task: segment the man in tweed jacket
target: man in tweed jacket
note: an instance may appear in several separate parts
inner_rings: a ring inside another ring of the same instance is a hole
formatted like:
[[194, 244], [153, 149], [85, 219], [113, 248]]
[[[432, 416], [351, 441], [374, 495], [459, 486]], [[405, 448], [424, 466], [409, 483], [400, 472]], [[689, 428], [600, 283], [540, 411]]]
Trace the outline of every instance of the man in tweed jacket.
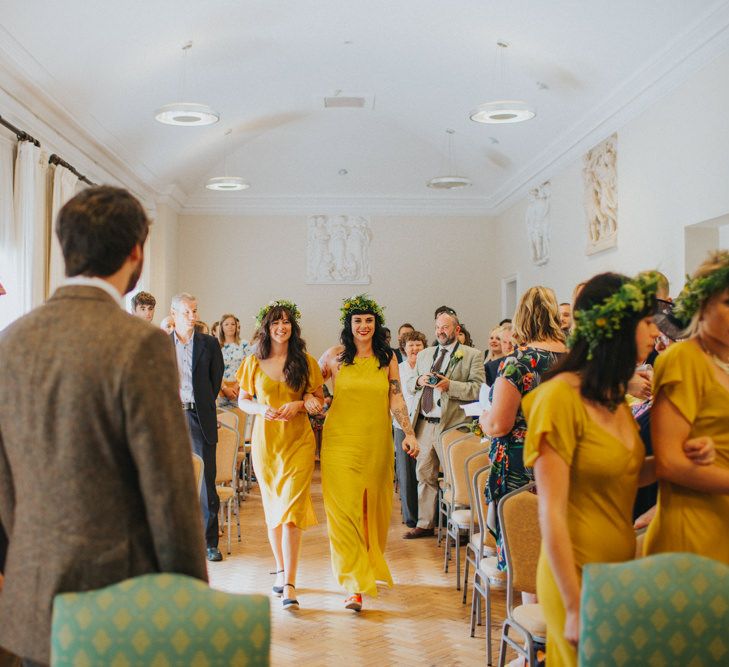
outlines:
[[105, 186], [87, 189], [68, 202], [59, 213], [56, 228], [69, 278], [48, 301], [0, 333], [0, 520], [9, 537], [4, 587], [0, 596], [0, 644], [30, 663], [49, 664], [51, 611], [54, 596], [59, 592], [91, 590], [141, 574], [166, 571], [207, 579], [199, 503], [193, 477], [189, 436], [180, 406], [174, 350], [166, 333], [122, 310], [122, 296], [133, 288], [141, 273], [148, 220], [139, 202], [125, 190]]

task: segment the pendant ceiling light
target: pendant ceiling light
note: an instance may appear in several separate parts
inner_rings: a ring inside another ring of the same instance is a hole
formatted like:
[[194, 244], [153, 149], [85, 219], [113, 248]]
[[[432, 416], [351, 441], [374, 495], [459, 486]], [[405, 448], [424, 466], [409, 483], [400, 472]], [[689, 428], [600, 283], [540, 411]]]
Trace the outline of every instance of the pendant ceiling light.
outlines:
[[[472, 110], [469, 115], [470, 119], [476, 122], [491, 124], [505, 124], [522, 122], [534, 118], [536, 114], [535, 108], [525, 101], [512, 99], [501, 99], [484, 103]], [[503, 91], [507, 85], [506, 66], [506, 50], [509, 44], [500, 40], [497, 44], [497, 90]]]
[[248, 189], [251, 185], [240, 177], [228, 175], [228, 156], [231, 140], [232, 142], [232, 130], [228, 129], [225, 134], [227, 138], [224, 155], [224, 176], [210, 178], [207, 182], [205, 188], [217, 191], [238, 191]]
[[457, 173], [454, 162], [452, 145], [453, 137], [455, 131], [451, 129], [446, 129], [446, 158], [447, 162], [443, 171], [448, 175], [434, 177], [427, 182], [428, 188], [443, 190], [463, 188], [472, 185], [472, 181], [468, 178], [463, 176], [452, 175]]
[[[162, 106], [155, 111], [155, 118], [159, 123], [182, 126], [199, 126], [210, 125], [218, 122], [220, 115], [212, 108], [203, 104], [188, 102], [177, 102]], [[180, 98], [185, 99], [187, 92], [187, 65], [188, 53], [192, 47], [192, 40], [182, 46], [183, 55], [182, 78], [181, 83]]]

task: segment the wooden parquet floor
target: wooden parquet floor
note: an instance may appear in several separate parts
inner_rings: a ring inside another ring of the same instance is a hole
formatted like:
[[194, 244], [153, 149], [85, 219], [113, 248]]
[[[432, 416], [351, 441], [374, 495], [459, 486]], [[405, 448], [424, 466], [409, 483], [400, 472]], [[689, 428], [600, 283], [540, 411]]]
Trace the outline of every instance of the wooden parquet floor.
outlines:
[[[386, 556], [396, 585], [391, 589], [382, 587], [377, 598], [365, 597], [363, 610], [360, 614], [342, 608], [345, 594], [337, 585], [331, 572], [328, 543], [318, 467], [311, 490], [319, 525], [304, 533], [297, 591], [301, 609], [297, 612], [283, 611], [279, 598], [271, 597], [272, 633], [272, 664], [277, 667], [286, 665], [359, 666], [419, 665], [460, 666], [486, 664], [485, 626], [477, 626], [476, 637], [469, 637], [470, 588], [468, 605], [461, 605], [461, 593], [455, 589], [455, 560], [448, 575], [443, 572], [443, 552], [434, 539], [406, 540], [400, 539], [406, 528], [400, 520], [399, 499], [395, 499]], [[214, 588], [237, 593], [269, 593], [274, 577], [268, 573], [275, 569], [267, 538], [260, 498], [255, 485], [241, 508], [242, 542], [236, 542], [234, 527], [232, 552], [222, 563], [209, 563], [210, 582]], [[493, 632], [494, 664], [498, 656], [498, 635], [504, 611], [504, 593], [497, 590], [493, 599]], [[221, 550], [225, 553], [227, 534], [220, 539]]]

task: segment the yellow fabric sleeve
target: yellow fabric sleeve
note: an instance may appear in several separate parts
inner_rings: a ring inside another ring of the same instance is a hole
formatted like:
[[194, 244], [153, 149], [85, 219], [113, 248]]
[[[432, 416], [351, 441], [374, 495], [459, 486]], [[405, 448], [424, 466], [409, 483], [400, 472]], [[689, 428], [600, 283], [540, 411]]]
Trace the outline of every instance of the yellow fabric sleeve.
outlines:
[[257, 359], [253, 354], [245, 358], [236, 373], [236, 380], [237, 378], [241, 390], [252, 396], [256, 395], [254, 376], [257, 364]]
[[528, 466], [533, 466], [540, 453], [540, 446], [544, 435], [547, 442], [567, 464], [571, 464], [575, 449], [584, 427], [584, 411], [578, 391], [562, 380], [554, 379], [544, 383], [528, 394], [522, 400], [522, 407], [527, 423], [527, 432], [524, 448], [524, 463]]
[[653, 392], [656, 399], [662, 392], [691, 425], [696, 419], [705, 391], [705, 383], [706, 367], [701, 350], [691, 340], [675, 344], [658, 356], [655, 366]]
[[307, 354], [307, 359], [309, 370], [305, 393], [312, 393], [321, 387], [324, 383], [324, 379], [320, 368], [317, 361], [312, 356]]

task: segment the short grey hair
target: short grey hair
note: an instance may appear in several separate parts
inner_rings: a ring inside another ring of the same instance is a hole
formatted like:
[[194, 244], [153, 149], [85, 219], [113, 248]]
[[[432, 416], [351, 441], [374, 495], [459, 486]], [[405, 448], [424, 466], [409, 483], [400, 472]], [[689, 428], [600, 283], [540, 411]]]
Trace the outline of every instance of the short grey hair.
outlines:
[[197, 302], [197, 298], [191, 294], [186, 292], [183, 292], [172, 297], [171, 304], [171, 310], [179, 310], [183, 302]]
[[456, 313], [452, 311], [445, 310], [440, 312], [436, 318], [436, 320], [441, 316], [445, 315], [451, 318], [455, 326], [460, 326], [460, 321]]

